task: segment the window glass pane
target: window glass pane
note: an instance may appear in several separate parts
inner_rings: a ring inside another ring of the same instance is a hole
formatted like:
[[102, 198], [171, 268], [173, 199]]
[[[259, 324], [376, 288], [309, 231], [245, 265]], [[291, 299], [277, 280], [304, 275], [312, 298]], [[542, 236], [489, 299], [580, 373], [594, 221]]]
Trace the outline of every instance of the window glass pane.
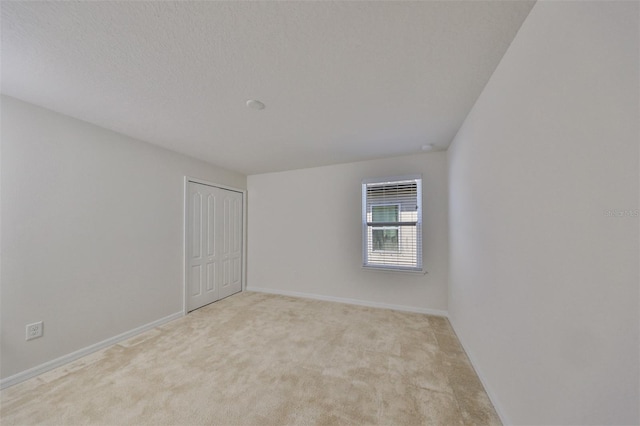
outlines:
[[372, 228], [373, 250], [376, 251], [398, 251], [399, 247], [398, 242], [398, 228]]
[[398, 205], [381, 205], [379, 206], [372, 206], [372, 222], [398, 222]]

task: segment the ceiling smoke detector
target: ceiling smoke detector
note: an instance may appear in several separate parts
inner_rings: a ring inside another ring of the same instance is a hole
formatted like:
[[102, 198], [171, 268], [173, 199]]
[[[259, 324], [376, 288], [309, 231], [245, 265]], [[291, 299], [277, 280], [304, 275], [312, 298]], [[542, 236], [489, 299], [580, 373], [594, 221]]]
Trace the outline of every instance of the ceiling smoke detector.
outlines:
[[250, 99], [252, 100], [247, 100], [246, 103], [247, 107], [257, 110], [261, 110], [265, 108], [265, 104], [258, 100]]

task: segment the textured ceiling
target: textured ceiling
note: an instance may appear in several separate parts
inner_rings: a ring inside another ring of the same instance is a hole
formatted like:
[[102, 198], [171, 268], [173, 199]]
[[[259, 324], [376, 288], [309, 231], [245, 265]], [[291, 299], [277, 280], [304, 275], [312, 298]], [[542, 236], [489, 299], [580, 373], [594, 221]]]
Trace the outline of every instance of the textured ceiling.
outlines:
[[[2, 93], [231, 169], [249, 174], [309, 167], [420, 152], [421, 145], [431, 143], [447, 148], [534, 3], [524, 1], [330, 2], [2, 2]], [[267, 107], [259, 112], [245, 106], [247, 99], [260, 99]]]

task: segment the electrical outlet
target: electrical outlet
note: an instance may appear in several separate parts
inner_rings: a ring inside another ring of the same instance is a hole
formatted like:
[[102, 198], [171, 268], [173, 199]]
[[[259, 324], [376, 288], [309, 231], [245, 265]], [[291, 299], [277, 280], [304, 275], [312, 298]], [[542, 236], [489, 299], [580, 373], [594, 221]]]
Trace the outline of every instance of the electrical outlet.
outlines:
[[41, 320], [40, 322], [29, 324], [26, 327], [26, 341], [30, 340], [44, 336], [43, 335], [43, 323]]

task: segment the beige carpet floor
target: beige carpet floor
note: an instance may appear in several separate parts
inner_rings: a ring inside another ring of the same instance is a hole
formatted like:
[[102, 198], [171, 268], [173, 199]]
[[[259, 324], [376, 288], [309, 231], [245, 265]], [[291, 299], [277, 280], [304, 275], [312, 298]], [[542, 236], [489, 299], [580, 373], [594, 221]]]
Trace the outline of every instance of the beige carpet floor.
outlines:
[[446, 319], [419, 314], [249, 292], [243, 292], [202, 308], [184, 317], [5, 390], [1, 391], [0, 424], [5, 425], [51, 424], [56, 425], [338, 425], [414, 425], [501, 424], [484, 390]]

